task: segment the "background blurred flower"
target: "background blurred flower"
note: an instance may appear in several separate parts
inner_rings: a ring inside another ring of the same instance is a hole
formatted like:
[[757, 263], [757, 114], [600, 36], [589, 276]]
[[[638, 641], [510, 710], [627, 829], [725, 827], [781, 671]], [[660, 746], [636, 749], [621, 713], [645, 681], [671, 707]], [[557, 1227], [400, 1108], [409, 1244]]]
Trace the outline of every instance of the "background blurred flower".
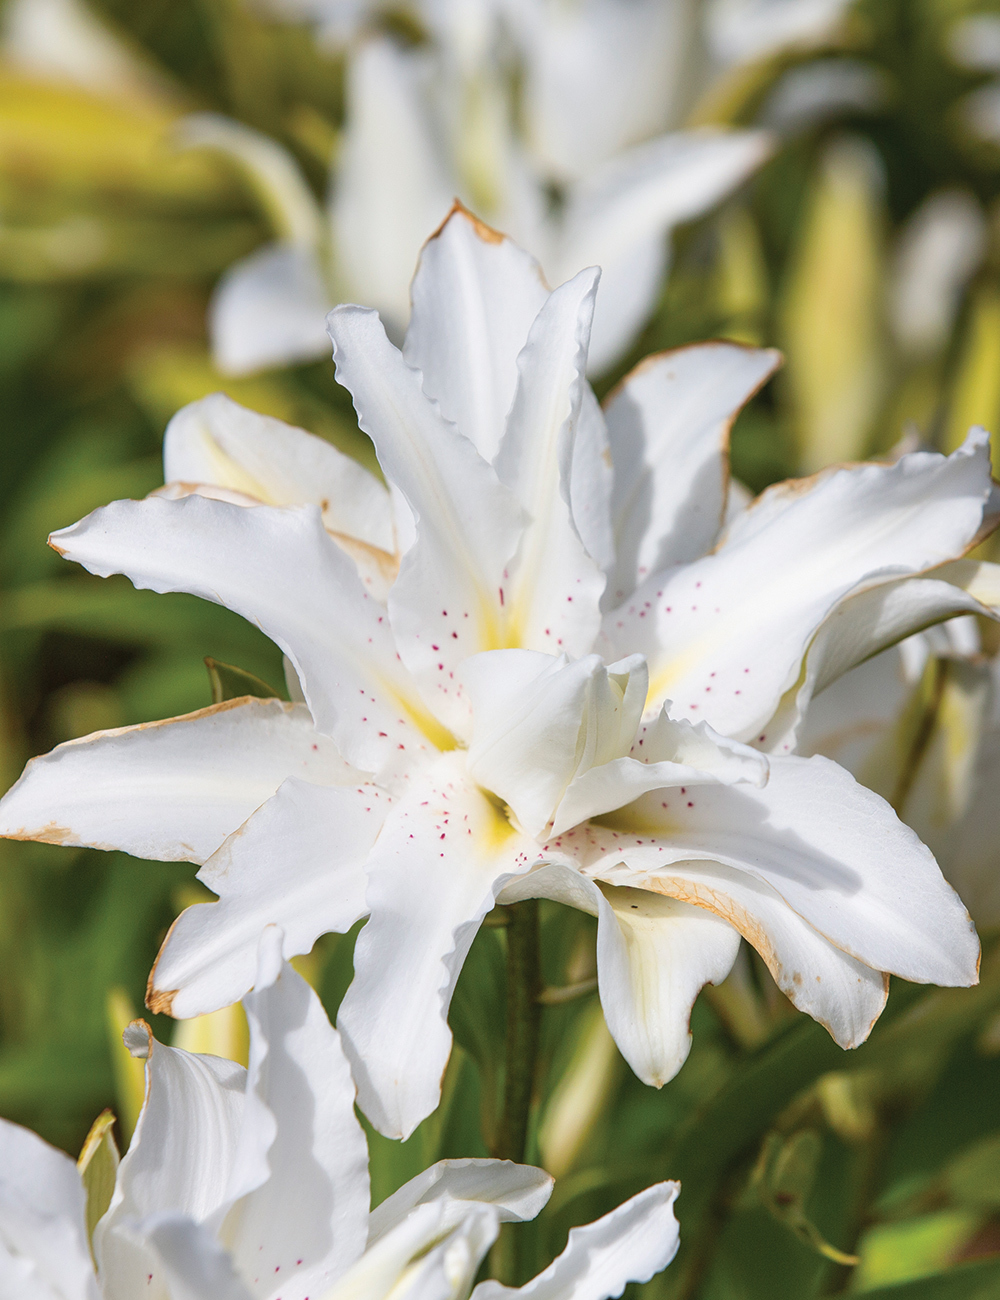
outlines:
[[[431, 6], [422, 17], [431, 39], [412, 47], [386, 36], [372, 36], [348, 50], [345, 125], [331, 172], [326, 216], [317, 208], [305, 233], [286, 237], [231, 269], [219, 288], [213, 311], [213, 341], [220, 368], [236, 374], [315, 355], [323, 349], [322, 316], [316, 305], [353, 300], [378, 309], [391, 332], [400, 337], [409, 315], [409, 283], [420, 246], [458, 194], [481, 215], [535, 253], [553, 284], [592, 264], [602, 265], [605, 287], [596, 318], [590, 364], [603, 371], [624, 351], [650, 311], [667, 265], [666, 233], [673, 225], [698, 215], [741, 182], [767, 155], [769, 144], [763, 133], [677, 132], [676, 107], [687, 49], [685, 8], [649, 0], [630, 5], [603, 0], [576, 7], [531, 3]], [[299, 209], [305, 183], [261, 164], [267, 147], [229, 124], [198, 117], [183, 131], [183, 140], [229, 151], [253, 172], [279, 210]]]

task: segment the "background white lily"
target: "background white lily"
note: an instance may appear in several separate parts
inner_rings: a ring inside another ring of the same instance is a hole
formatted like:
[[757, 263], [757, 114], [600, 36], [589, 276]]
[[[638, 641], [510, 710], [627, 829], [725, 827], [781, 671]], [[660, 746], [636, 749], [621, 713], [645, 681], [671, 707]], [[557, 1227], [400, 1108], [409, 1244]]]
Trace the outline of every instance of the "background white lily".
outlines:
[[1000, 788], [1000, 725], [997, 657], [986, 655], [974, 620], [967, 617], [921, 633], [852, 670], [812, 704], [806, 716], [800, 744], [804, 752], [825, 754], [848, 768], [861, 782], [885, 796], [930, 847], [981, 929], [994, 930], [1000, 925], [1000, 874], [998, 870], [998, 792]]
[[[549, 1198], [553, 1180], [541, 1169], [500, 1160], [442, 1160], [407, 1183], [370, 1213], [367, 1144], [353, 1108], [354, 1088], [340, 1042], [313, 990], [281, 958], [281, 937], [272, 930], [263, 934], [256, 988], [244, 1001], [250, 1027], [250, 1067], [161, 1045], [141, 1020], [125, 1031], [133, 1055], [146, 1058], [146, 1098], [130, 1148], [120, 1165], [108, 1125], [99, 1120], [78, 1164], [19, 1125], [0, 1120], [0, 1291], [9, 1300], [261, 1300], [265, 1297], [326, 1300], [434, 1295], [450, 1300], [493, 1300], [520, 1290], [473, 1279], [502, 1222], [534, 1219]], [[615, 1296], [631, 1281], [645, 1282], [672, 1261], [679, 1239], [672, 1207], [679, 1184], [666, 1182], [650, 1187], [596, 1222], [573, 1230], [563, 1254], [520, 1291], [543, 1300]]]
[[748, 177], [767, 158], [772, 144], [765, 131], [680, 130], [699, 61], [710, 63], [690, 5], [659, 0], [595, 0], [569, 5], [538, 0], [464, 0], [459, 4], [420, 4], [416, 14], [430, 38], [415, 48], [374, 32], [358, 37], [347, 52], [345, 125], [331, 170], [327, 210], [320, 210], [291, 156], [245, 126], [209, 114], [189, 118], [181, 137], [189, 144], [220, 148], [246, 167], [268, 198], [279, 239], [231, 267], [218, 287], [211, 314], [213, 347], [219, 368], [232, 375], [323, 355], [325, 310], [337, 302], [356, 301], [378, 309], [392, 337], [401, 338], [409, 316], [409, 282], [423, 239], [443, 220], [455, 194], [537, 256], [553, 284], [591, 264], [603, 267], [604, 289], [595, 319], [589, 364], [596, 372], [608, 368], [632, 342], [655, 303], [669, 261], [668, 233], [673, 226], [701, 215]]
[[724, 533], [727, 432], [740, 405], [773, 371], [777, 356], [722, 343], [695, 347], [644, 362], [600, 411], [584, 376], [597, 273], [585, 271], [550, 295], [531, 257], [458, 210], [425, 249], [414, 285], [414, 312], [403, 355], [389, 343], [374, 312], [344, 306], [330, 316], [338, 370], [374, 443], [391, 491], [321, 442], [215, 398], [181, 413], [166, 439], [171, 499], [115, 503], [56, 535], [52, 545], [95, 573], [126, 572], [138, 587], [195, 592], [251, 618], [285, 650], [305, 703], [244, 699], [155, 726], [100, 733], [36, 759], [0, 806], [4, 835], [121, 848], [141, 856], [198, 861], [221, 902], [188, 909], [169, 935], [151, 980], [151, 1005], [187, 1017], [234, 1000], [252, 983], [257, 935], [268, 922], [284, 926], [286, 957], [370, 914], [355, 951], [355, 979], [339, 1015], [364, 1111], [384, 1133], [404, 1136], [435, 1107], [451, 1040], [445, 1017], [457, 977], [480, 922], [496, 901], [552, 897], [597, 914], [599, 985], [608, 1023], [625, 1057], [646, 1082], [663, 1084], [687, 1056], [689, 1010], [699, 988], [728, 974], [742, 934], [758, 949], [782, 990], [848, 1047], [863, 1040], [886, 1000], [886, 972], [950, 985], [975, 982], [978, 946], [969, 918], [928, 851], [883, 801], [829, 761], [790, 756], [801, 714], [815, 691], [889, 643], [961, 611], [991, 613], [998, 597], [995, 567], [957, 560], [982, 530], [992, 491], [985, 434], [976, 431], [955, 455], [911, 454], [894, 465], [850, 466], [769, 490]]

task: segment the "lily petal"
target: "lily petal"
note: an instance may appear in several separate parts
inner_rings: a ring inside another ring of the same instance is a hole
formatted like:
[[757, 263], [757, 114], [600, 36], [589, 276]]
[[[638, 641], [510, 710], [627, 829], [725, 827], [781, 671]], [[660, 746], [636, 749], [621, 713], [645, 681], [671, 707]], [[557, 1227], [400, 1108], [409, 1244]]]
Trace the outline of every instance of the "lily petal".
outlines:
[[598, 917], [597, 960], [600, 998], [607, 1026], [624, 1058], [642, 1081], [658, 1088], [677, 1074], [687, 1057], [692, 1043], [689, 1025], [692, 1006], [705, 983], [719, 984], [729, 973], [739, 947], [740, 935], [730, 922], [704, 909], [645, 889], [598, 884], [574, 869], [553, 861], [510, 883], [500, 897], [507, 903], [526, 897], [547, 897]]
[[536, 853], [533, 843], [515, 832], [501, 812], [478, 789], [465, 771], [464, 755], [445, 755], [412, 786], [389, 815], [367, 864], [370, 919], [359, 935], [355, 950], [355, 976], [341, 1006], [337, 1023], [358, 1084], [359, 1104], [376, 1128], [388, 1136], [405, 1137], [439, 1104], [441, 1075], [449, 1057], [452, 1037], [446, 1021], [452, 993], [469, 947], [502, 882], [529, 867]]
[[707, 7], [707, 34], [712, 54], [725, 65], [761, 59], [784, 46], [808, 48], [828, 35], [848, 6], [849, 0], [752, 0], [712, 0]]
[[[713, 913], [757, 948], [781, 991], [801, 1010], [821, 1022], [842, 1048], [853, 1047], [864, 1041], [884, 1007], [888, 990], [888, 978], [838, 949], [797, 914], [773, 888], [739, 870], [711, 861], [687, 860], [661, 872], [652, 870], [642, 851], [659, 842], [648, 834], [614, 833], [611, 845], [596, 827], [584, 827], [565, 835], [546, 852], [554, 861], [507, 885], [497, 900], [505, 904], [529, 897], [548, 897], [598, 916], [598, 931], [609, 965], [607, 974], [598, 978], [608, 981], [618, 1002], [604, 1017], [616, 1023], [623, 1055], [662, 1082], [672, 1061], [680, 1068], [688, 1049], [687, 1015], [699, 989], [689, 985], [687, 1006], [674, 996], [665, 1004], [673, 1024], [646, 1023], [630, 1002], [622, 1003], [621, 947], [624, 940], [607, 900], [594, 892], [594, 884], [576, 869], [560, 870], [559, 859], [583, 866], [616, 888], [662, 895]], [[635, 972], [634, 992], [641, 996], [646, 979], [657, 980], [663, 958], [644, 949], [637, 951], [628, 964]], [[721, 935], [715, 932], [711, 943], [720, 972], [727, 947]]]
[[[736, 869], [766, 884], [816, 931], [861, 963], [915, 981], [964, 987], [977, 981], [979, 947], [973, 926], [960, 900], [943, 878], [931, 854], [885, 802], [828, 759], [772, 758], [768, 784], [761, 790], [748, 785], [705, 786], [680, 797], [668, 791], [644, 796], [629, 808], [606, 818], [603, 828], [593, 825], [564, 835], [563, 846], [588, 840], [594, 847], [586, 851], [587, 871], [613, 883], [631, 883], [607, 876], [603, 868], [625, 860], [633, 871], [664, 881], [699, 862], [712, 861]], [[687, 896], [659, 885], [651, 886], [683, 899]], [[617, 842], [629, 835], [627, 854]]]
[[453, 671], [466, 656], [501, 644], [505, 569], [518, 544], [523, 519], [516, 501], [468, 439], [446, 421], [422, 390], [419, 372], [412, 370], [388, 340], [376, 313], [358, 307], [339, 306], [329, 316], [338, 380], [351, 391], [361, 426], [372, 438], [386, 475], [401, 490], [416, 519], [416, 541], [402, 559], [400, 574], [389, 595], [390, 616], [400, 652], [437, 714], [459, 735], [468, 729], [468, 705], [462, 698]]
[[275, 418], [245, 408], [220, 392], [188, 404], [171, 418], [164, 436], [164, 476], [167, 483], [207, 484], [228, 488], [268, 505], [319, 504], [327, 531], [345, 534], [391, 554], [396, 549], [389, 495], [374, 475], [326, 441]]
[[372, 1245], [323, 1296], [321, 1300], [356, 1300], [359, 1296], [371, 1300], [384, 1300], [391, 1294], [395, 1295], [397, 1286], [413, 1260], [420, 1257], [440, 1239], [449, 1207], [442, 1199], [420, 1205]]
[[213, 1011], [237, 1001], [254, 983], [259, 935], [269, 923], [282, 926], [285, 957], [309, 952], [320, 933], [344, 933], [366, 912], [364, 863], [388, 810], [390, 799], [374, 785], [329, 790], [291, 778], [210, 858], [198, 877], [220, 895], [219, 902], [196, 904], [185, 910], [172, 926], [151, 973], [147, 998], [150, 1008], [184, 1018]]
[[442, 414], [470, 439], [484, 459], [492, 461], [499, 447], [517, 383], [517, 358], [549, 293], [537, 261], [509, 239], [486, 226], [457, 202], [444, 224], [424, 245], [412, 286], [413, 310], [402, 354], [408, 364], [422, 372], [424, 393], [439, 404]]
[[426, 750], [425, 725], [448, 745], [450, 740], [426, 713], [400, 663], [383, 609], [366, 593], [352, 563], [327, 536], [317, 507], [247, 509], [193, 495], [181, 500], [120, 501], [92, 513], [79, 523], [53, 535], [52, 543], [65, 557], [102, 576], [123, 571], [137, 587], [159, 591], [187, 591], [231, 609], [257, 624], [288, 656], [296, 670], [317, 727], [334, 738], [341, 753], [362, 770], [376, 772], [397, 758], [400, 744], [410, 756]]
[[666, 234], [673, 226], [701, 214], [743, 181], [766, 159], [772, 147], [770, 137], [764, 132], [703, 130], [668, 134], [625, 151], [568, 190], [557, 264], [549, 269], [556, 280], [583, 266], [600, 265], [603, 272], [602, 289], [595, 313], [589, 360], [590, 372], [601, 373], [624, 351], [651, 312], [667, 261]]
[[644, 662], [637, 657], [606, 667], [596, 654], [568, 663], [565, 656], [550, 656], [531, 651], [503, 650], [476, 656], [462, 666], [462, 675], [473, 704], [474, 726], [468, 760], [470, 772], [479, 783], [504, 799], [511, 807], [524, 831], [537, 839], [549, 823], [575, 775], [623, 756], [630, 747], [645, 699], [647, 678]]
[[569, 487], [572, 519], [585, 549], [604, 573], [612, 572], [615, 562], [615, 541], [612, 527], [611, 508], [614, 480], [609, 432], [604, 415], [589, 384], [584, 384], [581, 393], [581, 405], [572, 452]]
[[283, 936], [272, 926], [261, 937], [259, 970], [255, 991], [244, 1000], [252, 1038], [243, 1133], [234, 1163], [231, 1195], [245, 1186], [248, 1192], [228, 1213], [219, 1235], [229, 1243], [233, 1258], [245, 1277], [273, 1277], [279, 1295], [320, 1295], [363, 1253], [368, 1229], [369, 1184], [367, 1143], [354, 1111], [354, 1085], [339, 1039], [314, 991], [281, 957]]
[[522, 110], [530, 145], [547, 173], [562, 182], [586, 175], [622, 149], [665, 129], [675, 108], [685, 73], [681, 66], [688, 44], [688, 14], [683, 5], [665, 5], [657, 0], [626, 4], [604, 3], [581, 5], [540, 4], [527, 0], [509, 0], [504, 11], [513, 17], [525, 61]]
[[685, 720], [670, 719], [666, 705], [657, 719], [642, 726], [629, 756], [612, 760], [575, 776], [558, 807], [549, 835], [550, 839], [587, 819], [603, 815], [632, 802], [646, 792], [682, 786], [720, 782], [724, 784], [748, 782], [759, 787], [767, 782], [769, 770], [767, 759], [757, 751], [717, 734], [703, 722], [693, 726]]
[[551, 294], [535, 320], [518, 361], [518, 384], [495, 466], [502, 482], [510, 487], [530, 518], [505, 592], [508, 616], [515, 643], [528, 649], [577, 655], [589, 652], [599, 625], [598, 608], [605, 578], [583, 546], [570, 511], [570, 467], [583, 398], [587, 350], [599, 272], [593, 268], [578, 275]]
[[679, 1230], [672, 1207], [681, 1187], [677, 1182], [663, 1182], [646, 1189], [594, 1223], [571, 1229], [566, 1248], [545, 1271], [520, 1288], [511, 1288], [494, 1281], [483, 1282], [472, 1292], [472, 1300], [499, 1300], [516, 1295], [528, 1300], [600, 1300], [620, 1296], [627, 1282], [645, 1282], [668, 1265], [676, 1253], [679, 1243]]
[[0, 1119], [0, 1283], [4, 1295], [21, 1300], [98, 1300], [98, 1291], [88, 1245], [85, 1215], [86, 1196], [76, 1164], [64, 1153], [51, 1146], [28, 1129]]
[[282, 239], [298, 247], [315, 248], [319, 243], [322, 218], [308, 182], [292, 155], [270, 137], [224, 115], [204, 112], [190, 115], [181, 120], [176, 131], [177, 143], [183, 147], [215, 149], [241, 166], [257, 189], [260, 197]]
[[223, 374], [241, 376], [265, 369], [313, 360], [326, 354], [324, 320], [331, 299], [318, 258], [312, 249], [285, 243], [270, 243], [235, 263], [224, 272], [215, 289], [209, 311], [209, 326], [214, 362]]
[[205, 862], [254, 810], [267, 801], [289, 774], [322, 786], [354, 784], [361, 776], [341, 758], [331, 740], [316, 731], [306, 706], [245, 697], [165, 721], [105, 731], [65, 743], [29, 762], [23, 775], [0, 802], [0, 833], [6, 837], [119, 850], [154, 860]]
[[166, 1279], [171, 1300], [253, 1300], [252, 1294], [236, 1271], [230, 1254], [205, 1227], [182, 1215], [166, 1213], [153, 1216], [137, 1226], [157, 1254]]
[[798, 679], [804, 654], [817, 629], [844, 598], [863, 589], [927, 570], [961, 555], [977, 534], [990, 493], [988, 436], [975, 430], [960, 449], [947, 458], [935, 453], [914, 453], [889, 466], [873, 464], [826, 470], [810, 480], [773, 487], [733, 522], [716, 551], [695, 563], [654, 575], [604, 621], [611, 658], [623, 648], [648, 654], [651, 682], [648, 712], [670, 696], [681, 715], [707, 719], [715, 728], [738, 739], [766, 744], [768, 723], [782, 696]]
[[445, 218], [456, 189], [430, 120], [425, 99], [426, 80], [434, 72], [418, 51], [403, 51], [389, 39], [366, 40], [347, 62], [346, 121], [331, 204], [331, 213], [340, 301], [358, 300], [376, 308], [400, 338], [409, 316], [409, 284], [425, 237]]
[[121, 1162], [111, 1206], [95, 1228], [93, 1244], [101, 1275], [110, 1294], [144, 1294], [164, 1272], [152, 1249], [134, 1232], [135, 1224], [167, 1206], [195, 1221], [203, 1221], [227, 1202], [231, 1169], [243, 1122], [246, 1073], [242, 1066], [218, 1057], [196, 1055], [153, 1042], [151, 1031], [143, 1022], [133, 1022], [126, 1031], [125, 1042], [134, 1055], [146, 1058], [146, 1097], [129, 1150]]
[[617, 606], [648, 575], [673, 564], [689, 563], [709, 551], [717, 539], [726, 507], [729, 433], [739, 410], [780, 365], [780, 353], [721, 341], [680, 348], [645, 360], [632, 371], [606, 402], [605, 411], [614, 459], [613, 523], [616, 557], [607, 595]]
[[721, 779], [726, 783], [749, 781], [762, 785], [759, 766], [752, 761], [736, 758], [722, 766], [723, 776], [694, 767], [668, 761], [649, 763], [626, 757], [609, 762], [575, 777], [560, 802], [547, 837], [551, 840], [584, 821], [607, 814], [632, 802], [647, 792], [713, 784]]
[[597, 960], [601, 1001], [608, 1027], [625, 1059], [642, 1081], [658, 1088], [677, 1074], [688, 1055], [692, 1041], [689, 1024], [692, 1005], [705, 984], [719, 984], [729, 974], [739, 949], [740, 937], [730, 924], [704, 909], [644, 890], [604, 885], [600, 890], [604, 901], [599, 913]]
[[369, 1246], [396, 1227], [418, 1205], [440, 1200], [445, 1206], [445, 1223], [457, 1222], [469, 1202], [477, 1201], [496, 1206], [500, 1221], [524, 1222], [536, 1217], [550, 1197], [555, 1180], [537, 1167], [490, 1159], [440, 1160], [406, 1183], [372, 1211], [369, 1221], [368, 1242]]
[[767, 783], [769, 768], [768, 759], [757, 750], [718, 733], [705, 722], [693, 723], [686, 719], [676, 719], [670, 716], [671, 701], [667, 701], [656, 718], [641, 725], [631, 752], [633, 757], [647, 764], [671, 763], [686, 765], [727, 784], [737, 781], [748, 781], [759, 787]]
[[928, 577], [889, 582], [851, 596], [835, 608], [821, 626], [809, 648], [805, 668], [799, 681], [786, 693], [767, 727], [765, 747], [770, 751], [787, 753], [798, 747], [799, 727], [813, 698], [853, 668], [913, 634], [959, 614], [974, 613], [995, 619], [1000, 613], [1000, 565], [960, 559], [933, 569]]
[[481, 1204], [466, 1207], [466, 1214], [459, 1224], [444, 1240], [437, 1242], [423, 1255], [413, 1261], [393, 1292], [399, 1300], [459, 1300], [468, 1295], [481, 1262], [498, 1235], [499, 1218], [494, 1207]]

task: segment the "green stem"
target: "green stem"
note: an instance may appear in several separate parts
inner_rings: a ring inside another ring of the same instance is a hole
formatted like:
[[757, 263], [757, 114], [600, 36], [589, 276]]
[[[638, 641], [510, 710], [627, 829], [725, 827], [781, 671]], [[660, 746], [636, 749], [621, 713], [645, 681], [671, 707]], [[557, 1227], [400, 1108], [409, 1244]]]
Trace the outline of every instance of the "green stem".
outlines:
[[[523, 1163], [527, 1150], [528, 1130], [539, 1039], [541, 1008], [538, 998], [541, 988], [538, 906], [537, 900], [526, 900], [510, 906], [507, 930], [507, 991], [505, 1069], [503, 1108], [493, 1155], [499, 1158]], [[501, 1281], [513, 1286], [519, 1280], [516, 1241], [510, 1230], [515, 1225], [505, 1224], [492, 1253], [491, 1272]]]
[[540, 983], [538, 900], [526, 900], [512, 906], [507, 930], [507, 993], [505, 1071], [503, 1107], [496, 1153], [499, 1158], [523, 1162], [526, 1154], [528, 1126], [538, 1045], [541, 1009], [538, 999]]

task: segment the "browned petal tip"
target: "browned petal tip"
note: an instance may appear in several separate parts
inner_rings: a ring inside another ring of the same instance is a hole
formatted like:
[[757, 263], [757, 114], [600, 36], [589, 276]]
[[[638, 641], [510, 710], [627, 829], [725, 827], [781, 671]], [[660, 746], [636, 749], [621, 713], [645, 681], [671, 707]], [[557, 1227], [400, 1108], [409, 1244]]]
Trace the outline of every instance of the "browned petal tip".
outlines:
[[439, 226], [432, 234], [427, 241], [429, 243], [440, 236], [454, 216], [461, 215], [471, 224], [476, 234], [485, 242], [493, 244], [501, 244], [507, 236], [485, 223], [472, 212], [456, 197], [450, 210]]
[[3, 833], [0, 837], [12, 840], [38, 842], [63, 846], [69, 844], [76, 843], [72, 829], [61, 826], [53, 821], [36, 830], [29, 830], [23, 827], [18, 830]]
[[152, 975], [146, 989], [145, 1006], [154, 1014], [161, 1014], [172, 1015], [172, 1008], [174, 1000], [179, 990], [158, 990], [152, 986]]
[[122, 1035], [122, 1040], [126, 1048], [135, 1059], [148, 1059], [153, 1050], [154, 1040], [151, 1028], [144, 1019], [135, 1019], [128, 1023]]
[[63, 558], [67, 554], [65, 549], [53, 541], [51, 535], [47, 540], [47, 545]]

